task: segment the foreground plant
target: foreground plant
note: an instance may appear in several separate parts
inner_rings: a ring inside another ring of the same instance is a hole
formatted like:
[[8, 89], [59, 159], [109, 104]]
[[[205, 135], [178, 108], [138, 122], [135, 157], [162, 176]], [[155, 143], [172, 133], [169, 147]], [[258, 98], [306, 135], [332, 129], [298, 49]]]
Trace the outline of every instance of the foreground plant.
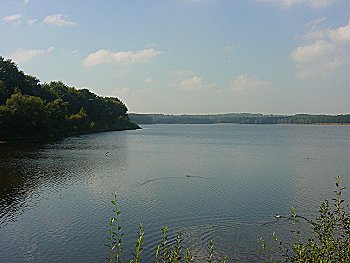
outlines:
[[[192, 253], [190, 248], [186, 248], [185, 253], [183, 253], [182, 241], [183, 242], [181, 231], [177, 233], [175, 245], [171, 246], [168, 245], [168, 227], [164, 226], [161, 230], [162, 234], [162, 241], [155, 251], [154, 263], [193, 263], [195, 258]], [[109, 233], [109, 245], [110, 250], [109, 261], [111, 263], [123, 263], [122, 246], [122, 238], [123, 234], [122, 232], [120, 214], [121, 214], [120, 207], [117, 203], [117, 197], [115, 193], [111, 202], [114, 206], [113, 213], [114, 211], [114, 216], [110, 218], [109, 224], [110, 228]], [[144, 230], [142, 225], [140, 222], [139, 227], [138, 237], [136, 241], [135, 250], [132, 254], [133, 259], [129, 260], [129, 263], [140, 263], [142, 258], [142, 254], [144, 242]], [[209, 241], [207, 263], [214, 263], [214, 244], [212, 240]], [[219, 263], [227, 263], [227, 257], [224, 257]]]
[[[301, 215], [297, 214], [296, 209], [292, 208], [291, 216], [286, 219], [291, 223], [292, 227], [291, 233], [293, 238], [287, 244], [280, 240], [274, 232], [272, 236], [274, 242], [274, 246], [269, 246], [265, 240], [260, 239], [261, 250], [265, 255], [267, 262], [350, 262], [350, 223], [349, 204], [346, 203], [343, 197], [343, 193], [346, 188], [341, 186], [340, 181], [340, 177], [336, 177], [336, 186], [335, 197], [331, 206], [327, 199], [320, 205], [319, 214], [313, 221]], [[162, 240], [155, 251], [153, 263], [193, 263], [195, 258], [190, 248], [183, 248], [182, 244], [183, 240], [180, 232], [177, 233], [176, 241], [173, 246], [169, 246], [168, 241], [168, 228], [165, 226], [161, 229], [162, 233]], [[110, 263], [123, 263], [122, 252], [122, 232], [120, 216], [120, 207], [117, 203], [116, 194], [111, 202], [114, 206], [114, 215], [109, 222], [110, 228], [109, 232], [110, 248]], [[144, 240], [144, 229], [140, 223], [133, 257], [128, 263], [141, 263]], [[205, 261], [209, 263], [214, 263], [214, 244], [211, 239], [208, 246], [208, 253]], [[305, 242], [301, 241], [305, 238], [301, 233], [301, 228], [305, 225], [312, 229], [312, 235]], [[227, 262], [227, 257], [225, 257], [218, 262], [223, 263]], [[276, 218], [286, 218], [281, 216], [276, 215]]]
[[122, 261], [122, 245], [121, 245], [123, 233], [122, 232], [120, 214], [121, 214], [120, 207], [117, 203], [117, 196], [118, 195], [114, 194], [114, 199], [110, 202], [112, 203], [114, 207], [113, 212], [114, 212], [114, 216], [110, 218], [109, 223], [110, 228], [109, 231], [109, 245], [108, 245], [110, 249], [109, 260], [110, 263], [121, 263]]
[[[336, 197], [332, 199], [334, 205], [330, 205], [329, 201], [325, 200], [321, 205], [319, 210], [319, 214], [314, 220], [308, 219], [296, 213], [296, 209], [292, 207], [292, 212], [288, 220], [294, 228], [292, 232], [294, 240], [291, 245], [285, 244], [277, 238], [274, 232], [273, 237], [275, 244], [274, 248], [269, 248], [266, 244], [265, 240], [260, 240], [262, 250], [267, 258], [267, 262], [281, 262], [279, 261], [289, 262], [350, 262], [350, 223], [349, 204], [346, 204], [343, 198], [343, 192], [347, 187], [341, 187], [340, 181], [340, 177], [336, 177], [336, 184], [337, 190], [335, 192]], [[302, 243], [302, 237], [300, 232], [301, 222], [312, 228], [313, 234], [306, 242]], [[274, 259], [270, 254], [277, 254], [277, 259]]]

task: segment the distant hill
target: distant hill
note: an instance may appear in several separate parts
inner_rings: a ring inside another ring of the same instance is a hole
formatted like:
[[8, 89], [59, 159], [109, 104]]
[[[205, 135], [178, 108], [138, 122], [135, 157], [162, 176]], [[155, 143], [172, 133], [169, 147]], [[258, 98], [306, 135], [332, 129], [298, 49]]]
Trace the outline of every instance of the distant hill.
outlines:
[[61, 82], [53, 82], [41, 84], [36, 77], [24, 74], [13, 61], [0, 57], [0, 141], [39, 141], [56, 140], [66, 136], [82, 134], [93, 132], [118, 130], [135, 129], [139, 128], [137, 124], [131, 122], [127, 113], [127, 107], [118, 98], [110, 97], [100, 97], [86, 89], [78, 89], [68, 86]]
[[131, 120], [139, 124], [178, 124], [182, 123], [195, 124], [203, 124], [226, 123], [249, 124], [350, 124], [350, 114], [340, 115], [321, 115], [299, 114], [289, 116], [283, 115], [268, 115], [248, 113], [230, 113], [224, 114], [202, 115], [176, 115], [154, 114], [144, 114], [130, 113], [129, 116]]

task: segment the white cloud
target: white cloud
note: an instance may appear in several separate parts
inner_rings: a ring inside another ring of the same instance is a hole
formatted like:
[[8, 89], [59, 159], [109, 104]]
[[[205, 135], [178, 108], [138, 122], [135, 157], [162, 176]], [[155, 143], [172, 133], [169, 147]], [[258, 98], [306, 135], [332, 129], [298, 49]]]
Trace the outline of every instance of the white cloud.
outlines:
[[27, 4], [31, 1], [29, 0], [23, 0], [24, 5], [25, 4]]
[[328, 29], [327, 32], [332, 42], [339, 44], [350, 43], [350, 20], [349, 20], [347, 25], [338, 27], [339, 28], [332, 29]]
[[26, 50], [22, 48], [19, 48], [15, 50], [16, 51], [12, 53], [8, 56], [11, 58], [17, 63], [25, 63], [31, 60], [36, 57], [52, 52], [54, 49], [54, 47], [50, 47], [47, 49], [38, 49]]
[[170, 83], [169, 87], [175, 88], [181, 91], [207, 91], [218, 92], [220, 91], [216, 86], [215, 84], [210, 84], [204, 83], [201, 77], [193, 74], [193, 72], [188, 70], [183, 70], [185, 71], [175, 71], [169, 72], [171, 76], [173, 76], [174, 79], [172, 83]]
[[156, 56], [162, 53], [154, 49], [143, 49], [145, 50], [135, 51], [130, 51], [118, 52], [112, 53], [113, 57], [113, 59], [117, 62], [123, 63], [132, 64], [149, 60]]
[[320, 27], [327, 18], [323, 16], [322, 16], [306, 24], [307, 32], [304, 36], [305, 39], [319, 39], [323, 37], [324, 32], [320, 31]]
[[133, 51], [126, 51], [114, 52], [107, 50], [99, 50], [95, 52], [90, 54], [84, 59], [83, 64], [85, 66], [95, 66], [101, 64], [114, 63], [129, 64], [133, 64], [148, 61], [162, 53], [160, 51], [153, 49], [143, 49], [145, 50]]
[[350, 26], [350, 21], [345, 25], [337, 28], [314, 31], [315, 27], [313, 26], [309, 27], [311, 31], [306, 33], [305, 38], [312, 42], [300, 46], [294, 49], [291, 55], [291, 59], [296, 63], [297, 75], [300, 78], [305, 78], [312, 77], [327, 73], [349, 62]]
[[348, 38], [350, 35], [349, 28], [347, 25], [334, 29], [324, 29], [324, 22], [328, 19], [325, 17], [320, 17], [306, 24], [306, 31], [303, 36], [301, 36], [297, 35], [296, 39], [307, 40], [315, 40], [313, 41], [322, 40], [326, 40], [328, 41], [331, 36], [343, 38]]
[[204, 84], [201, 77], [197, 76], [194, 76], [194, 77], [187, 79], [182, 80], [179, 84], [179, 89], [183, 91], [200, 90], [210, 90], [214, 88], [215, 86], [212, 84]]
[[270, 84], [269, 82], [262, 80], [261, 80], [254, 76], [252, 76], [245, 74], [241, 74], [231, 81], [231, 89], [234, 91], [238, 92], [255, 91], [267, 88]]
[[14, 15], [9, 15], [2, 18], [2, 21], [6, 23], [19, 23], [21, 22], [22, 14], [12, 14]]
[[153, 82], [153, 78], [151, 77], [146, 78], [144, 81], [146, 84], [149, 84]]
[[312, 21], [306, 24], [308, 25], [306, 25], [309, 29], [309, 30], [313, 31], [314, 30], [325, 21], [326, 21], [327, 18], [323, 16], [321, 17], [319, 17]]
[[277, 4], [283, 8], [289, 8], [293, 6], [300, 5], [304, 4], [309, 6], [312, 8], [318, 8], [322, 7], [327, 6], [336, 1], [337, 0], [256, 0], [257, 2], [268, 3], [273, 3]]
[[53, 14], [55, 15], [50, 15], [45, 17], [42, 22], [43, 24], [47, 24], [59, 26], [71, 26], [76, 24], [77, 23], [67, 20], [67, 16], [63, 14]]
[[[56, 14], [54, 15], [50, 15], [45, 17], [41, 22], [42, 24], [46, 24], [60, 26], [71, 26], [76, 24], [77, 23], [67, 20], [67, 16], [62, 14]], [[16, 14], [12, 15], [6, 16], [1, 19], [4, 23], [10, 23], [18, 25], [23, 23], [22, 22], [23, 15], [21, 14]], [[33, 18], [35, 19], [30, 19], [26, 21], [26, 25], [32, 26], [35, 24], [37, 24], [38, 20], [37, 18]]]
[[49, 53], [55, 50], [55, 48], [53, 47], [49, 47], [46, 51], [46, 53]]
[[316, 65], [314, 64], [307, 65], [303, 64], [298, 64], [296, 65], [297, 71], [297, 77], [301, 79], [316, 77], [324, 74], [328, 74], [329, 72], [334, 70], [347, 62], [347, 59], [339, 57], [334, 57], [336, 58], [330, 58], [321, 63]]
[[315, 60], [319, 60], [321, 58], [333, 52], [335, 48], [333, 44], [323, 40], [318, 40], [308, 45], [297, 47], [293, 52], [291, 56], [292, 59], [296, 62], [300, 63], [307, 62]]
[[324, 36], [325, 32], [323, 31], [309, 31], [311, 32], [307, 32], [304, 37], [306, 39], [313, 40], [322, 39]]
[[106, 50], [98, 50], [97, 52], [89, 54], [84, 60], [83, 63], [86, 66], [93, 66], [106, 63], [110, 63], [112, 61], [110, 61], [112, 56], [110, 51]]
[[27, 21], [28, 25], [31, 26], [32, 26], [37, 23], [38, 19], [31, 19]]

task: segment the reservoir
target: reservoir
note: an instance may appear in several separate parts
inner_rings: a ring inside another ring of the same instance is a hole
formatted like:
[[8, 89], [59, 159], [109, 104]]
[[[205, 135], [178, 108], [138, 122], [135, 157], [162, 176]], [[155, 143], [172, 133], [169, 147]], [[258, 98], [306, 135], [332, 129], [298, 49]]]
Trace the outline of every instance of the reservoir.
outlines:
[[145, 234], [145, 246], [142, 262], [151, 262], [154, 251], [161, 241], [161, 227], [167, 225], [169, 229], [169, 242], [174, 243], [177, 231], [181, 231], [184, 239], [183, 245], [192, 249], [198, 263], [207, 255], [208, 240], [213, 239], [216, 256], [228, 255], [229, 259], [241, 262], [258, 262], [264, 259], [259, 251], [258, 238], [268, 239], [274, 231], [283, 236], [288, 224], [282, 220], [276, 221], [275, 213], [289, 217], [291, 207], [296, 207], [299, 213], [310, 218], [316, 215], [321, 202], [326, 198], [330, 200], [334, 197], [335, 177], [341, 175], [343, 185], [350, 187], [350, 126], [292, 125], [250, 125], [216, 124], [208, 125], [162, 124], [156, 125], [143, 125], [141, 130], [100, 133], [67, 138], [59, 142], [46, 144], [0, 144], [0, 262], [107, 262], [108, 255], [109, 219], [113, 215], [111, 202], [116, 191], [121, 209], [124, 255], [128, 259], [135, 245], [139, 223], [143, 223]]

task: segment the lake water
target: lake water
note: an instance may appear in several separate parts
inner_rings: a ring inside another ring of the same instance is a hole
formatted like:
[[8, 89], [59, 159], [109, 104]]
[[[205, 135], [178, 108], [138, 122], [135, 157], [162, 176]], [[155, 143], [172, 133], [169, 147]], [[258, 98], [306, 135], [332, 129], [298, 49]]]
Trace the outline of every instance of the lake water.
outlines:
[[150, 258], [161, 239], [160, 229], [164, 224], [169, 227], [170, 242], [174, 242], [175, 231], [183, 231], [184, 245], [191, 247], [199, 263], [209, 240], [214, 239], [216, 255], [227, 255], [238, 262], [258, 262], [262, 260], [257, 240], [263, 236], [266, 240], [273, 231], [283, 235], [284, 222], [275, 222], [274, 214], [289, 215], [291, 206], [296, 206], [304, 216], [314, 216], [324, 198], [333, 198], [335, 175], [343, 176], [343, 184], [350, 187], [350, 126], [266, 125], [219, 125], [144, 125], [142, 130], [101, 133], [68, 138], [58, 143], [16, 145], [0, 144], [0, 262], [106, 262], [108, 255], [108, 223], [113, 208], [110, 202], [113, 192], [117, 192], [119, 202], [122, 206], [124, 255], [128, 258], [135, 243], [138, 223], [142, 222], [145, 230], [144, 262], [152, 262]]

